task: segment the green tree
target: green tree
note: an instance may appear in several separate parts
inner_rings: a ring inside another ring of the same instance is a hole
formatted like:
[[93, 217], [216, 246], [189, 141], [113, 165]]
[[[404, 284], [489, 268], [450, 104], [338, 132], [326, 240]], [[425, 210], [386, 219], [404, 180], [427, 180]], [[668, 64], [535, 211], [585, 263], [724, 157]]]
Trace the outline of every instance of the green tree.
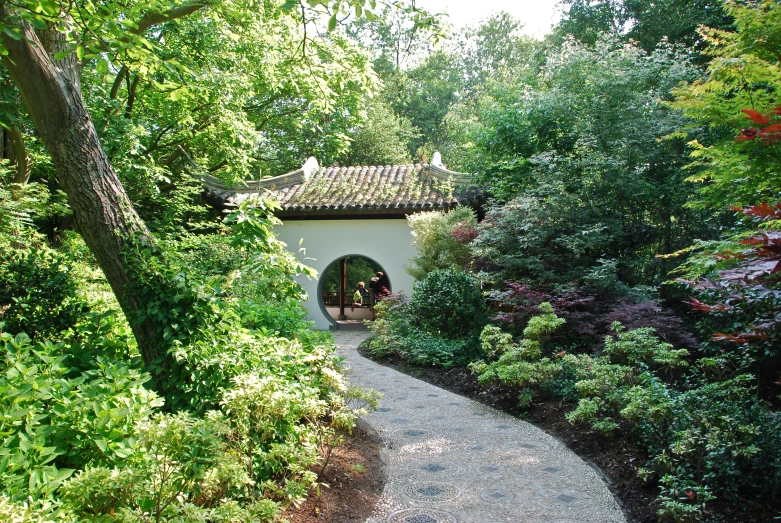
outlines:
[[407, 118], [398, 116], [380, 99], [373, 99], [368, 107], [364, 121], [351, 133], [352, 141], [345, 163], [349, 165], [385, 165], [406, 164], [410, 163], [411, 158], [407, 150], [407, 145], [411, 140], [414, 134], [412, 125]]
[[495, 82], [517, 82], [525, 80], [537, 73], [540, 45], [537, 41], [521, 32], [523, 28], [523, 23], [505, 11], [495, 14], [475, 25], [466, 27], [461, 33], [455, 36], [451, 52], [461, 60], [461, 66], [466, 97], [481, 91], [486, 83]]
[[397, 114], [411, 122], [415, 131], [408, 142], [407, 147], [409, 152], [415, 159], [424, 161], [444, 144], [444, 120], [451, 106], [457, 102], [459, 89], [462, 84], [461, 69], [455, 56], [441, 51], [437, 51], [429, 55], [418, 65], [405, 71], [399, 72], [385, 81], [384, 97]]
[[689, 162], [683, 139], [665, 139], [688, 121], [663, 103], [680, 81], [697, 78], [697, 71], [684, 56], [666, 48], [649, 54], [637, 48], [611, 40], [599, 42], [594, 48], [572, 43], [550, 53], [536, 89], [523, 84], [496, 89], [481, 118], [483, 123], [473, 136], [478, 146], [470, 168], [481, 173], [500, 202], [512, 200], [506, 209], [498, 203], [487, 222], [498, 227], [484, 226], [479, 251], [484, 259], [496, 261], [505, 256], [504, 267], [513, 268], [514, 276], [549, 283], [582, 280], [592, 269], [597, 280], [601, 272], [631, 284], [661, 282], [669, 268], [654, 258], [656, 254], [670, 253], [688, 244], [699, 231], [707, 232], [710, 225], [705, 216], [684, 207], [693, 189], [683, 184]]
[[[693, 133], [690, 144], [695, 162], [701, 169], [688, 180], [695, 183], [699, 190], [698, 206], [723, 211], [730, 206], [745, 206], [778, 201], [781, 190], [781, 175], [778, 162], [780, 145], [770, 130], [760, 134], [760, 128], [765, 128], [781, 103], [781, 63], [778, 52], [781, 41], [781, 12], [773, 2], [764, 1], [756, 4], [746, 5], [728, 1], [726, 8], [735, 19], [737, 31], [732, 32], [706, 28], [703, 32], [710, 45], [707, 52], [712, 58], [705, 78], [675, 90], [675, 100], [671, 105], [710, 130], [707, 141]], [[742, 129], [746, 129], [743, 136], [735, 142]]]
[[[162, 258], [155, 246], [155, 239], [135, 209], [100, 141], [93, 117], [83, 99], [82, 74], [107, 74], [121, 64], [117, 74], [127, 87], [124, 112], [135, 106], [134, 95], [143, 77], [174, 100], [209, 98], [208, 68], [195, 73], [164, 49], [167, 25], [208, 13], [202, 20], [207, 24], [216, 19], [230, 21], [238, 28], [245, 27], [262, 32], [268, 18], [284, 14], [275, 2], [183, 2], [162, 0], [153, 2], [109, 2], [26, 1], [0, 5], [2, 62], [19, 91], [35, 128], [50, 154], [61, 187], [67, 195], [78, 228], [97, 260], [132, 327], [140, 352], [148, 366], [158, 361], [164, 370], [170, 363], [162, 328], [165, 322], [142, 312], [150, 295], [168, 292], [158, 276], [146, 274], [151, 258]], [[309, 2], [314, 8], [331, 7], [334, 11], [331, 26], [335, 25], [336, 14], [353, 9], [363, 11], [364, 0]], [[198, 296], [177, 304], [184, 317], [194, 313]], [[313, 80], [321, 90], [327, 89], [326, 72], [321, 69]], [[203, 164], [212, 166], [221, 164], [226, 158], [218, 154]], [[192, 60], [203, 59], [198, 53], [193, 53]], [[191, 121], [190, 128], [198, 128], [199, 122]]]
[[739, 210], [738, 219], [723, 231], [718, 241], [699, 242], [693, 247], [697, 252], [680, 270], [697, 297], [691, 301], [697, 310], [711, 314], [707, 322], [714, 340], [732, 342], [729, 353], [745, 350], [741, 363], [757, 376], [761, 394], [769, 396], [776, 393], [763, 389], [762, 383], [775, 380], [779, 366], [779, 338], [781, 323], [781, 285], [778, 278], [781, 259], [779, 246], [781, 206], [781, 62], [778, 51], [781, 40], [781, 13], [774, 2], [764, 1], [751, 4], [729, 2], [726, 7], [735, 20], [737, 31], [703, 30], [710, 45], [708, 52], [712, 57], [706, 78], [675, 90], [676, 100], [671, 104], [710, 130], [710, 142], [693, 137], [690, 143], [695, 163], [702, 169], [688, 179], [699, 190], [694, 206], [716, 214]]
[[636, 42], [647, 51], [653, 50], [663, 39], [670, 43], [681, 44], [688, 47], [701, 48], [703, 43], [697, 28], [702, 25], [723, 29], [730, 28], [732, 20], [728, 12], [723, 10], [723, 0], [666, 0], [651, 2], [643, 0], [563, 0], [562, 4], [568, 8], [557, 28], [558, 32], [571, 35], [582, 42], [593, 44], [605, 33], [620, 36], [626, 40]]

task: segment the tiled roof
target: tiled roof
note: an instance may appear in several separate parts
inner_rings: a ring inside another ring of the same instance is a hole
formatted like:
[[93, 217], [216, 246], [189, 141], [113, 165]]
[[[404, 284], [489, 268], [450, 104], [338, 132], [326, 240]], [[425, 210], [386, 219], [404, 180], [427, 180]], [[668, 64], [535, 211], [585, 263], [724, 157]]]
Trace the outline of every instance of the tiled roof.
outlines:
[[445, 210], [459, 205], [480, 206], [485, 200], [485, 193], [481, 188], [471, 182], [468, 175], [449, 171], [442, 166], [436, 153], [432, 165], [357, 166], [320, 168], [314, 158], [310, 158], [301, 169], [281, 176], [248, 182], [243, 187], [228, 187], [211, 177], [203, 176], [206, 200], [215, 205], [221, 207], [227, 204], [237, 204], [254, 194], [267, 194], [280, 202], [282, 209], [279, 215], [283, 217], [332, 217], [349, 215], [384, 216], [402, 215], [427, 210]]

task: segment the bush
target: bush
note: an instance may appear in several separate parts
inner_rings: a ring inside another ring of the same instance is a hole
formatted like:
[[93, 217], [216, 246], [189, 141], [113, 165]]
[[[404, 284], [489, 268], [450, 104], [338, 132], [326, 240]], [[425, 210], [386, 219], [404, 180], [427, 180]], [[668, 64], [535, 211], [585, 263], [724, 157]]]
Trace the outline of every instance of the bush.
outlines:
[[[346, 388], [330, 334], [311, 331], [300, 301], [305, 295], [293, 276], [314, 274], [273, 238], [271, 207], [245, 205], [232, 214], [233, 236], [174, 234], [159, 246], [175, 251], [161, 257], [149, 247], [140, 245], [131, 268], [137, 278], [132, 292], [142, 292], [146, 309], [139, 312], [155, 318], [160, 331], [159, 344], [168, 361], [144, 369], [129, 327], [94, 260], [77, 237], [66, 235], [67, 248], [57, 251], [46, 247], [43, 237], [19, 228], [30, 223], [7, 224], [0, 215], [0, 251], [0, 315], [4, 312], [10, 329], [26, 330], [36, 338], [2, 332], [7, 325], [0, 321], [0, 493], [0, 520], [27, 521], [161, 522], [274, 521], [281, 505], [300, 502], [317, 483], [316, 465], [323, 469], [332, 449], [356, 423], [352, 403], [377, 404], [373, 394]], [[150, 389], [150, 371], [156, 373], [154, 386], [165, 392], [165, 401]], [[22, 242], [34, 237], [34, 250]]]
[[[249, 474], [241, 456], [232, 452], [225, 437], [230, 429], [221, 413], [211, 412], [204, 420], [185, 413], [152, 417], [138, 424], [138, 448], [128, 466], [121, 469], [102, 467], [88, 467], [74, 476], [61, 489], [63, 502], [82, 520], [135, 522], [149, 520], [174, 522], [205, 521], [220, 521], [222, 517], [232, 513], [232, 521], [273, 521], [279, 504], [269, 499], [255, 500], [256, 483]], [[236, 500], [244, 500], [240, 505]]]
[[0, 452], [0, 488], [14, 501], [26, 500], [29, 496], [35, 499], [52, 499], [57, 488], [72, 474], [73, 470], [89, 463], [112, 465], [123, 463], [133, 452], [135, 425], [163, 403], [154, 393], [142, 388], [150, 376], [128, 368], [124, 363], [100, 359], [93, 370], [84, 372], [75, 379], [67, 379], [71, 370], [65, 364], [67, 357], [62, 354], [61, 346], [47, 341], [32, 343], [26, 335], [13, 336], [3, 333], [0, 337], [3, 357], [0, 378], [0, 434], [4, 438]]
[[751, 384], [754, 376], [744, 375], [724, 381], [700, 384], [682, 392], [650, 376], [643, 377], [637, 385], [626, 391], [622, 415], [633, 423], [641, 442], [648, 450], [652, 460], [639, 473], [646, 479], [657, 477], [661, 487], [659, 516], [682, 519], [683, 515], [700, 516], [711, 499], [748, 500], [775, 497], [781, 487], [781, 464], [778, 457], [778, 449], [781, 444], [781, 420], [757, 399]]
[[487, 309], [482, 294], [475, 279], [469, 274], [459, 269], [436, 269], [423, 280], [416, 282], [407, 313], [413, 326], [430, 335], [445, 338], [454, 339], [470, 337], [478, 333], [487, 322]]
[[24, 332], [33, 338], [40, 336], [47, 337], [73, 326], [79, 315], [83, 313], [86, 307], [77, 296], [75, 280], [71, 277], [71, 267], [66, 257], [44, 245], [39, 245], [32, 248], [0, 249], [0, 319], [6, 323], [6, 328], [11, 332]]
[[434, 270], [452, 268], [456, 267], [466, 269], [471, 259], [469, 244], [476, 234], [477, 219], [475, 213], [470, 207], [460, 206], [448, 212], [437, 211], [418, 213], [408, 216], [408, 222], [412, 229], [413, 243], [418, 252], [406, 269], [409, 274], [418, 280], [422, 280]]
[[412, 364], [426, 366], [447, 367], [466, 364], [474, 360], [477, 355], [477, 341], [474, 336], [466, 338], [444, 338], [427, 333], [414, 326], [409, 311], [408, 303], [403, 296], [397, 296], [378, 303], [376, 307], [377, 318], [368, 325], [373, 335], [366, 344], [366, 353], [372, 357], [383, 358], [394, 354]]
[[524, 338], [517, 344], [512, 341], [512, 337], [495, 326], [486, 326], [480, 336], [482, 352], [487, 361], [481, 360], [470, 365], [472, 372], [478, 375], [479, 383], [486, 384], [498, 381], [502, 383], [521, 387], [519, 402], [523, 407], [529, 404], [539, 388], [554, 380], [561, 370], [559, 364], [550, 357], [544, 356], [545, 343], [552, 333], [564, 324], [564, 320], [556, 316], [550, 304], [544, 301], [539, 307], [541, 314], [530, 319], [524, 331]]
[[577, 408], [566, 416], [571, 423], [589, 421], [594, 429], [607, 435], [620, 428], [621, 418], [627, 418], [625, 409], [629, 392], [640, 381], [654, 380], [654, 375], [651, 371], [666, 372], [673, 368], [679, 368], [687, 366], [685, 359], [688, 355], [688, 351], [684, 349], [675, 349], [669, 344], [658, 339], [652, 328], [642, 328], [626, 331], [620, 323], [616, 322], [612, 326], [615, 336], [606, 337], [603, 355], [596, 358], [584, 357], [576, 385], [580, 398]]

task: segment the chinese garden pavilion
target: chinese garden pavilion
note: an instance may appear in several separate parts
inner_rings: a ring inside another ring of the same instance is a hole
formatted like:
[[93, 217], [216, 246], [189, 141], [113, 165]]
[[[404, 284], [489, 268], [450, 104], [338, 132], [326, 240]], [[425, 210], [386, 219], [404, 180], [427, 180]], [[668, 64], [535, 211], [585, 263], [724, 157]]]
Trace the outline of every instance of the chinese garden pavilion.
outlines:
[[[344, 316], [354, 289], [343, 289], [346, 259], [353, 256], [364, 256], [381, 266], [390, 280], [393, 292], [412, 291], [413, 278], [403, 268], [416, 253], [406, 216], [421, 211], [448, 210], [460, 205], [468, 205], [479, 210], [485, 201], [485, 192], [470, 181], [469, 175], [450, 171], [442, 165], [440, 154], [436, 152], [430, 164], [380, 166], [320, 167], [315, 158], [311, 158], [298, 170], [281, 176], [246, 182], [241, 186], [228, 187], [210, 176], [203, 176], [205, 199], [217, 207], [240, 203], [255, 193], [278, 200], [282, 208], [276, 215], [284, 222], [275, 232], [289, 247], [297, 247], [301, 242], [306, 251], [307, 263], [322, 275], [334, 265], [340, 266], [341, 281], [340, 318]], [[327, 312], [323, 301], [322, 282], [301, 277], [299, 281], [310, 297], [305, 304], [316, 329], [335, 329], [339, 326]]]

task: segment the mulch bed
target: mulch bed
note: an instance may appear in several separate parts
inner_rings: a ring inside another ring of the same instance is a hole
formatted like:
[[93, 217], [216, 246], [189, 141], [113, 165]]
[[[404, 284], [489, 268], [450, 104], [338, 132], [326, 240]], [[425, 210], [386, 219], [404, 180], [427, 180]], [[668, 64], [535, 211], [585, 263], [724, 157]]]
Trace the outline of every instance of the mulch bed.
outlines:
[[371, 514], [380, 497], [387, 479], [387, 472], [380, 453], [382, 442], [376, 432], [364, 423], [359, 423], [352, 435], [347, 437], [344, 444], [333, 451], [329, 464], [320, 478], [321, 483], [328, 484], [320, 489], [320, 494], [312, 493], [305, 503], [297, 507], [291, 507], [281, 515], [291, 523], [363, 523]]

